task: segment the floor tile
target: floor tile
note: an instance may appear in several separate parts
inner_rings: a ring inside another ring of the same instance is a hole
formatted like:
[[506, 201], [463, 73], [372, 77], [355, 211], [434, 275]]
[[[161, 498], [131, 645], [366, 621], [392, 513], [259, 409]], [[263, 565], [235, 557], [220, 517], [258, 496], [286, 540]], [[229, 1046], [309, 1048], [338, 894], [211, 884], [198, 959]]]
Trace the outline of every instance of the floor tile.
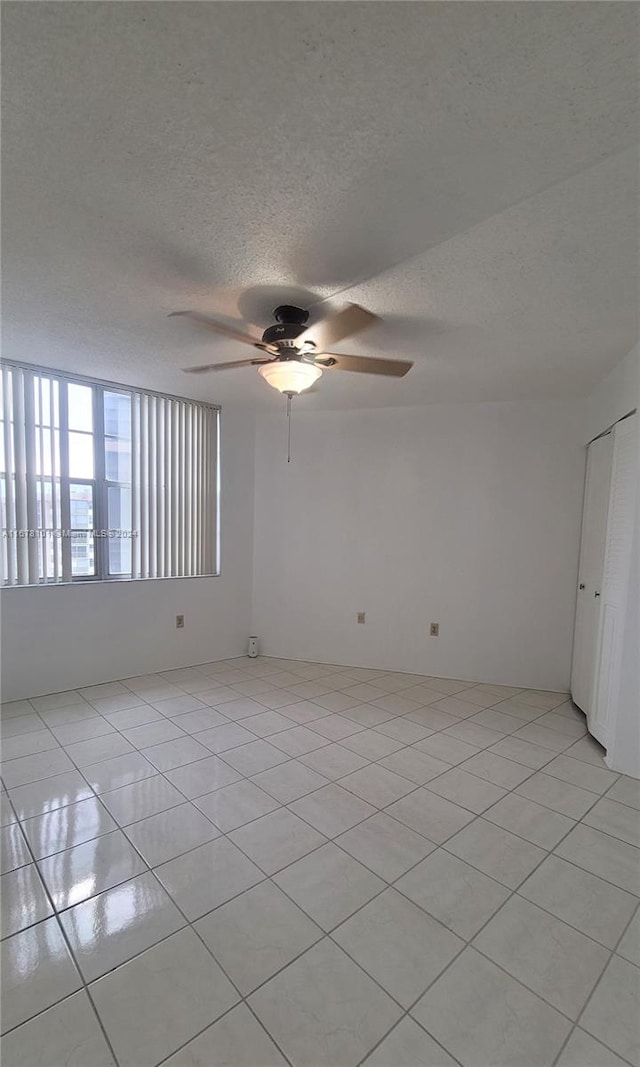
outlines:
[[[243, 698], [230, 701], [225, 703], [223, 713], [226, 717], [234, 721], [246, 719], [265, 712], [266, 708], [266, 704], [247, 698]], [[292, 698], [290, 702], [294, 703], [296, 698]], [[265, 698], [269, 694], [264, 694]]]
[[181, 730], [191, 734], [199, 733], [218, 726], [227, 724], [229, 721], [222, 713], [212, 708], [207, 707], [180, 715], [174, 720]]
[[504, 788], [508, 790], [512, 789], [530, 777], [532, 770], [492, 752], [482, 751], [465, 762], [463, 769], [468, 772]]
[[452, 695], [470, 687], [470, 683], [467, 681], [435, 677], [428, 677], [424, 684], [428, 688], [446, 695]]
[[112, 713], [130, 709], [139, 705], [143, 702], [141, 697], [125, 689], [123, 693], [96, 699], [90, 701], [93, 706], [102, 714]]
[[57, 909], [62, 910], [139, 874], [146, 870], [145, 864], [122, 832], [118, 830], [39, 861], [40, 872]]
[[411, 722], [429, 729], [432, 731], [439, 731], [444, 730], [463, 720], [432, 707], [422, 707], [413, 712], [409, 713], [406, 717], [406, 721]]
[[456, 765], [474, 756], [479, 750], [475, 747], [455, 738], [447, 736], [440, 732], [420, 741], [416, 747], [426, 753], [451, 765]]
[[551, 1067], [571, 1028], [571, 1023], [551, 1007], [474, 950], [467, 947], [412, 1010], [412, 1015], [465, 1067]]
[[462, 692], [457, 696], [445, 696], [431, 705], [434, 709], [453, 716], [458, 719], [465, 719], [477, 715], [479, 710], [477, 705], [464, 699]]
[[408, 1016], [403, 1019], [366, 1059], [362, 1067], [418, 1067], [457, 1067], [456, 1062], [419, 1026]]
[[192, 921], [198, 918], [256, 884], [264, 878], [263, 872], [227, 839], [221, 837], [156, 868], [155, 874], [187, 918]]
[[68, 745], [79, 741], [114, 733], [116, 728], [100, 715], [77, 723], [71, 723], [51, 728], [51, 732], [62, 746]]
[[365, 727], [361, 724], [353, 720], [337, 714], [333, 714], [314, 720], [309, 723], [309, 729], [315, 732], [328, 741], [341, 741], [351, 736], [364, 731]]
[[594, 794], [544, 772], [537, 772], [516, 789], [516, 793], [548, 808], [576, 820], [580, 819], [596, 800]]
[[395, 890], [388, 888], [333, 932], [334, 939], [388, 992], [407, 1009], [464, 946], [461, 940]]
[[26, 865], [32, 861], [22, 830], [16, 822], [0, 829], [0, 874], [4, 874]]
[[506, 735], [512, 734], [519, 730], [522, 726], [522, 721], [496, 709], [486, 709], [475, 714], [470, 720], [472, 723], [492, 729]]
[[28, 700], [17, 700], [19, 701], [3, 702], [0, 705], [0, 719], [3, 721], [16, 717], [34, 714], [34, 706], [32, 702]]
[[380, 765], [404, 777], [418, 785], [423, 785], [450, 769], [450, 765], [422, 751], [414, 745], [385, 757], [380, 761]]
[[51, 1065], [70, 1067], [115, 1067], [115, 1063], [90, 1002], [85, 992], [80, 991], [14, 1030], [2, 1039], [2, 1057], [3, 1067], [45, 1067]]
[[195, 805], [224, 833], [237, 828], [274, 810], [279, 807], [279, 802], [275, 800], [256, 785], [249, 781], [243, 780], [204, 795], [194, 801]]
[[335, 945], [324, 939], [250, 997], [249, 1003], [267, 1030], [296, 1067], [355, 1067], [380, 1040], [400, 1016], [402, 1010]]
[[2, 737], [2, 755], [3, 767], [6, 762], [17, 758], [30, 756], [34, 754], [58, 748], [60, 744], [50, 730], [43, 728], [39, 730], [11, 737]]
[[265, 740], [255, 740], [248, 744], [225, 751], [223, 755], [225, 762], [229, 764], [240, 773], [248, 777], [287, 761], [289, 757], [284, 753]]
[[546, 691], [526, 690], [518, 694], [514, 699], [519, 703], [541, 709], [541, 712], [551, 710], [567, 700], [567, 694], [565, 693]]
[[221, 965], [243, 995], [247, 995], [302, 953], [322, 936], [322, 931], [270, 881], [264, 881], [198, 921], [195, 928]]
[[2, 1008], [2, 1029], [4, 1033], [72, 993], [81, 987], [81, 979], [69, 952], [56, 918], [52, 917], [4, 940], [1, 947], [3, 987]]
[[2, 778], [6, 787], [9, 791], [14, 787], [48, 778], [76, 769], [68, 754], [61, 748], [56, 748], [32, 755], [12, 760], [2, 764], [1, 769]]
[[374, 814], [376, 809], [371, 805], [344, 789], [338, 784], [332, 783], [294, 802], [290, 806], [292, 811], [328, 837], [334, 837]]
[[628, 843], [640, 848], [640, 818], [636, 810], [606, 797], [599, 800], [584, 817], [583, 823]]
[[341, 779], [340, 786], [378, 808], [382, 808], [404, 796], [416, 788], [415, 783], [378, 764], [372, 764], [354, 772]]
[[640, 853], [635, 847], [583, 824], [578, 824], [557, 847], [556, 854], [584, 869], [636, 895], [640, 895]]
[[35, 817], [24, 822], [23, 829], [36, 860], [101, 836], [115, 829], [117, 825], [97, 797], [93, 797], [59, 808], [52, 812]]
[[32, 698], [30, 702], [34, 709], [39, 712], [52, 710], [73, 705], [85, 706], [87, 702], [78, 691], [72, 690], [59, 693]]
[[449, 801], [440, 797], [424, 788], [420, 788], [387, 808], [387, 813], [437, 844], [443, 843], [473, 819], [473, 815], [468, 811]]
[[115, 733], [75, 743], [67, 746], [66, 750], [69, 756], [78, 767], [84, 767], [135, 751], [133, 747], [123, 735]]
[[411, 745], [429, 736], [434, 732], [431, 729], [410, 720], [405, 717], [397, 717], [379, 724], [377, 728], [378, 732], [397, 740], [406, 745]]
[[120, 826], [125, 826], [185, 802], [181, 792], [161, 775], [156, 775], [100, 795], [100, 799], [113, 817]]
[[17, 820], [17, 818], [11, 805], [8, 796], [3, 790], [0, 794], [0, 826], [3, 827], [14, 824]]
[[600, 768], [605, 768], [604, 757], [605, 751], [601, 745], [590, 735], [585, 735], [566, 750], [567, 757], [575, 758]]
[[168, 771], [208, 757], [211, 751], [194, 737], [186, 736], [165, 742], [143, 750], [143, 754], [159, 771]]
[[229, 723], [198, 733], [196, 739], [213, 753], [221, 753], [230, 749], [242, 746], [255, 740], [254, 735], [239, 724], [234, 722]]
[[338, 779], [368, 763], [367, 759], [339, 744], [332, 744], [300, 757], [300, 762], [321, 774], [327, 778], [333, 780]]
[[0, 879], [1, 933], [2, 939], [50, 916], [53, 912], [35, 865], [31, 863], [3, 875]]
[[488, 729], [466, 720], [461, 720], [446, 728], [443, 732], [443, 736], [450, 736], [459, 739], [480, 749], [485, 749], [501, 740], [504, 735], [497, 731]]
[[224, 1067], [244, 1067], [249, 1064], [264, 1067], [286, 1067], [286, 1062], [259, 1022], [244, 1004], [240, 1004], [165, 1061], [164, 1067], [210, 1067], [214, 1064]]
[[148, 701], [163, 715], [168, 718], [192, 711], [200, 710], [207, 705], [203, 704], [203, 701], [193, 696], [184, 694], [167, 699]]
[[239, 781], [241, 777], [238, 773], [215, 755], [211, 755], [196, 761], [164, 772], [166, 778], [178, 788], [189, 800]]
[[263, 709], [261, 713], [256, 715], [251, 716], [242, 720], [243, 726], [259, 737], [267, 737], [274, 735], [291, 728], [291, 721], [276, 711], [266, 711]]
[[563, 1013], [576, 1020], [609, 959], [608, 951], [566, 924], [529, 902], [516, 895], [511, 898], [475, 939], [474, 946], [528, 987]]
[[396, 889], [465, 940], [470, 940], [504, 902], [509, 895], [509, 891], [503, 886], [442, 849], [438, 849], [396, 882]]
[[581, 1019], [581, 1027], [631, 1063], [636, 1064], [640, 1061], [640, 1031], [638, 1027], [638, 1000], [640, 993], [640, 970], [624, 959], [614, 956], [593, 995]]
[[560, 714], [555, 711], [552, 711], [545, 714], [540, 718], [535, 721], [537, 726], [554, 730], [574, 740], [578, 739], [586, 733], [586, 721], [584, 717], [580, 720]]
[[394, 720], [393, 714], [378, 707], [365, 703], [343, 711], [343, 717], [349, 718], [363, 726], [370, 728], [376, 728]]
[[185, 732], [171, 720], [166, 718], [160, 719], [125, 731], [124, 735], [136, 749], [144, 749], [177, 739], [185, 736]]
[[126, 686], [121, 681], [114, 681], [83, 688], [77, 692], [86, 700], [92, 702], [112, 696], [116, 695], [131, 696], [131, 694]]
[[535, 722], [526, 725], [519, 730], [515, 736], [516, 739], [528, 741], [541, 747], [546, 748], [555, 754], [559, 754], [569, 747], [572, 739], [567, 737], [566, 735], [555, 730], [546, 728]]
[[485, 814], [486, 819], [549, 851], [568, 833], [575, 824], [573, 820], [512, 792], [488, 810]]
[[140, 704], [132, 708], [115, 712], [109, 713], [104, 717], [106, 721], [119, 731], [122, 731], [143, 725], [163, 720], [163, 716], [153, 707], [149, 704]]
[[232, 832], [229, 836], [234, 843], [267, 874], [272, 874], [305, 855], [325, 842], [324, 837], [292, 812], [285, 809], [279, 809]]
[[185, 925], [185, 919], [152, 873], [145, 873], [79, 904], [62, 913], [60, 920], [85, 981], [90, 982], [142, 952]]
[[306, 724], [314, 720], [330, 714], [328, 710], [323, 708], [319, 705], [308, 700], [304, 700], [292, 705], [288, 705], [281, 709], [281, 714], [289, 719], [294, 723], [302, 725]]
[[613, 949], [624, 930], [637, 905], [637, 899], [630, 894], [556, 856], [551, 854], [518, 890], [521, 895], [593, 939]]
[[325, 931], [331, 930], [384, 888], [384, 882], [332, 843], [331, 842], [281, 871], [273, 880]]
[[146, 818], [127, 827], [126, 834], [148, 865], [154, 867], [188, 851], [218, 836], [219, 832], [209, 819], [190, 803], [180, 805]]
[[431, 852], [436, 846], [418, 833], [384, 813], [378, 813], [335, 839], [337, 844], [379, 876], [389, 882], [394, 881]]
[[481, 778], [467, 773], [461, 768], [454, 768], [426, 784], [427, 789], [479, 815], [492, 805], [505, 796], [505, 790]]
[[121, 1067], [140, 1067], [156, 1064], [191, 1038], [231, 1007], [239, 999], [236, 991], [192, 930], [186, 929], [175, 934], [96, 982], [92, 987], [92, 996]]
[[271, 744], [290, 756], [296, 757], [324, 746], [328, 743], [327, 739], [313, 731], [303, 726], [292, 727], [292, 723], [289, 721], [288, 728], [281, 732], [271, 735], [269, 739]]
[[640, 781], [626, 776], [621, 776], [609, 791], [607, 795], [609, 799], [625, 804], [640, 811]]
[[469, 826], [460, 831], [457, 835], [447, 842], [447, 850], [501, 883], [513, 889], [517, 888], [545, 856], [545, 852], [540, 848], [479, 817]]
[[617, 949], [618, 954], [619, 954], [629, 961], [640, 967], [640, 909], [636, 913]]
[[557, 1067], [625, 1067], [625, 1062], [581, 1029], [576, 1028], [571, 1035], [557, 1062]]
[[253, 777], [252, 781], [271, 796], [283, 804], [287, 804], [327, 784], [326, 778], [297, 760], [290, 760], [289, 762], [261, 772]]
[[548, 749], [519, 738], [508, 736], [491, 746], [490, 751], [528, 767], [534, 770], [538, 770], [553, 760], [553, 753]]
[[80, 772], [74, 769], [56, 776], [10, 789], [11, 801], [20, 820], [51, 812], [63, 806], [94, 796], [93, 791]]
[[334, 692], [314, 698], [312, 702], [325, 709], [334, 713], [338, 713], [353, 707], [361, 703], [361, 701], [354, 697], [349, 697], [340, 692]]
[[92, 788], [98, 794], [128, 785], [132, 783], [157, 774], [157, 770], [141, 753], [132, 752], [83, 768], [83, 774]]
[[278, 709], [290, 704], [297, 703], [300, 699], [300, 695], [285, 688], [275, 688], [271, 691], [261, 693], [256, 699], [265, 707], [271, 709]]
[[556, 757], [545, 766], [545, 774], [555, 777], [588, 791], [602, 794], [615, 783], [618, 776], [614, 773], [602, 767], [596, 767], [564, 754]]
[[389, 693], [382, 697], [377, 697], [369, 701], [372, 705], [392, 714], [401, 715], [417, 710], [423, 704], [422, 700], [407, 696], [405, 692], [399, 693]]

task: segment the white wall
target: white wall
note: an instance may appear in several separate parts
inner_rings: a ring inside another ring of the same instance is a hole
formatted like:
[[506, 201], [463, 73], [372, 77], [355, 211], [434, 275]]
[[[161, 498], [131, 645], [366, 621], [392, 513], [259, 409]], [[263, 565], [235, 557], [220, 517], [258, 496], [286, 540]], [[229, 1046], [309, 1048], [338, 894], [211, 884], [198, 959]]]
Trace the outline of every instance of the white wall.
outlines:
[[[6, 701], [244, 654], [250, 629], [252, 569], [254, 452], [253, 416], [225, 410], [222, 415], [221, 476], [221, 576], [210, 578], [175, 579], [5, 590], [2, 596], [2, 699]], [[185, 614], [185, 630], [175, 629], [175, 614]]]
[[[585, 456], [575, 404], [478, 404], [304, 414], [302, 400], [294, 408], [291, 464], [287, 466], [285, 416], [261, 416], [257, 424], [253, 631], [262, 637], [262, 650], [269, 655], [380, 667], [557, 690], [568, 687], [572, 640]], [[429, 621], [440, 622], [440, 637], [427, 637]], [[365, 626], [355, 623], [358, 610], [368, 613]]]

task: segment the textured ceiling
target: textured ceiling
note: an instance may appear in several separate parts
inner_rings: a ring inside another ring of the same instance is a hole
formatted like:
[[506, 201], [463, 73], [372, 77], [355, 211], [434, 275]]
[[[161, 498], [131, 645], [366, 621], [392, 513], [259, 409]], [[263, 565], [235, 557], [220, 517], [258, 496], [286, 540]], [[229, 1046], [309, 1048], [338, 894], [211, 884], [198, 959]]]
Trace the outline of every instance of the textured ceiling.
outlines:
[[383, 316], [384, 323], [337, 348], [362, 354], [411, 357], [416, 365], [405, 379], [394, 381], [328, 371], [300, 404], [308, 409], [577, 395], [586, 392], [635, 342], [637, 294], [637, 93], [638, 7], [627, 3], [182, 2], [132, 3], [9, 2], [3, 3], [4, 356], [228, 403], [274, 408], [282, 401], [252, 369], [187, 379], [180, 367], [247, 356], [249, 350], [166, 314], [188, 306], [267, 326], [271, 309], [294, 286], [309, 292], [308, 302], [354, 300]]

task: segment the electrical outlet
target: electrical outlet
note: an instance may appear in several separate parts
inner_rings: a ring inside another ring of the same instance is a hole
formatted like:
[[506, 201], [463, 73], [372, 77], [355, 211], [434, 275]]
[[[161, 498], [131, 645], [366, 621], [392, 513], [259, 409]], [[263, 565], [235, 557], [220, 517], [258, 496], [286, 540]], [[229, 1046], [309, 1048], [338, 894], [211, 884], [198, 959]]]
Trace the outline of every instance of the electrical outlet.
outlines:
[[177, 614], [176, 617], [176, 628], [180, 629], [185, 627], [185, 616], [182, 614]]
[[430, 636], [439, 636], [439, 623], [430, 623]]
[[357, 615], [357, 623], [360, 624], [365, 624], [366, 620], [366, 613], [364, 612], [358, 612]]

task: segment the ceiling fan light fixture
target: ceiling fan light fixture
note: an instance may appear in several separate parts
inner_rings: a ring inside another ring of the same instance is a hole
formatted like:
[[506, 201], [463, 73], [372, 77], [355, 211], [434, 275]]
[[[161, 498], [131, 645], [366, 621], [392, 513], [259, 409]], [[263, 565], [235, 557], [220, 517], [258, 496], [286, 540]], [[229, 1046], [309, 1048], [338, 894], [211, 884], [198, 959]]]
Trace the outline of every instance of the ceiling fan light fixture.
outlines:
[[258, 371], [268, 384], [283, 394], [299, 394], [313, 385], [322, 376], [322, 369], [315, 365], [294, 360], [284, 360], [271, 362], [258, 367]]

